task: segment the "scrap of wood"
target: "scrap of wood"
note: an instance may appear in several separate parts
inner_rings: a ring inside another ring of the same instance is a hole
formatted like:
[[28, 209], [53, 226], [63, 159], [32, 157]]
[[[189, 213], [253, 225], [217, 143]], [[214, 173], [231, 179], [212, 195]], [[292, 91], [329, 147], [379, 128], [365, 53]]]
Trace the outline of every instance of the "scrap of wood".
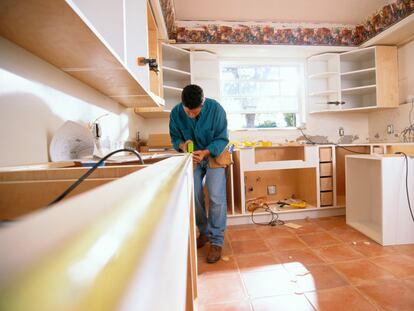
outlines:
[[302, 225], [297, 224], [289, 222], [290, 223], [285, 223], [284, 226], [286, 226], [290, 228], [297, 229], [302, 227]]

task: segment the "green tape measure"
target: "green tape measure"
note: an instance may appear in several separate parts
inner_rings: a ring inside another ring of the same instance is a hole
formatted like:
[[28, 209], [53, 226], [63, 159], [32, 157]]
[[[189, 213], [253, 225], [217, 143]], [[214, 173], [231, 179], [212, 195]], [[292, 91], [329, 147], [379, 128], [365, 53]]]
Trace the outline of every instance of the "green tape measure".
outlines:
[[189, 142], [187, 145], [187, 152], [192, 153], [193, 153], [194, 149], [194, 145], [193, 142]]

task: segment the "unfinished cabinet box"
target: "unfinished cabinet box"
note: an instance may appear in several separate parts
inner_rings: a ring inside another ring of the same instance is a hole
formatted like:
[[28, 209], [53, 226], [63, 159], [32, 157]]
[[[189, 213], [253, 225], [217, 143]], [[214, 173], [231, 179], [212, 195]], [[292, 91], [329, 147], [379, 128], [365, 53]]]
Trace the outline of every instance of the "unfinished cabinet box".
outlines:
[[358, 146], [335, 147], [336, 167], [335, 166], [336, 173], [336, 204], [339, 206], [345, 206], [346, 201], [345, 199], [346, 195], [345, 178], [345, 156], [347, 155], [366, 154], [370, 154], [371, 150], [370, 145], [362, 145]]
[[[26, 214], [45, 207], [60, 195], [81, 176], [89, 170], [89, 168], [77, 167], [72, 163], [69, 167], [50, 168], [46, 165], [43, 169], [36, 166], [27, 166], [14, 169], [3, 168], [0, 172], [0, 220], [11, 220]], [[65, 199], [84, 192], [129, 174], [145, 167], [141, 165], [126, 165], [122, 166], [111, 166], [99, 168], [96, 170], [65, 198]]]
[[[253, 171], [244, 173], [246, 192], [246, 202], [261, 197], [266, 197], [266, 201], [269, 203], [273, 203], [290, 198], [293, 196], [305, 201], [313, 207], [317, 206], [316, 181], [316, 168], [303, 168], [301, 169], [285, 169], [265, 171]], [[274, 193], [269, 192], [269, 188], [274, 189]]]

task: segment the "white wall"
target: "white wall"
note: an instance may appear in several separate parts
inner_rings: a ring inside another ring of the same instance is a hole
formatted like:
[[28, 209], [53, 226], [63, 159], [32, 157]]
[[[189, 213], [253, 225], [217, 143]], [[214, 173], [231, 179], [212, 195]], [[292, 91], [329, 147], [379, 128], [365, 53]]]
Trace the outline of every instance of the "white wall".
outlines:
[[[342, 113], [340, 114], [320, 114], [306, 115], [306, 129], [305, 134], [327, 136], [331, 142], [338, 142], [339, 138], [338, 131], [340, 127], [344, 127], [345, 135], [355, 135], [359, 136], [358, 142], [366, 142], [368, 138], [368, 116], [364, 113]], [[215, 90], [211, 86], [211, 75], [214, 71], [218, 81], [219, 77], [219, 58], [215, 59], [211, 58], [206, 61], [204, 56], [200, 58], [194, 57], [192, 64], [192, 70], [194, 83], [198, 84], [211, 92], [206, 91], [206, 97], [219, 97], [219, 89]], [[268, 140], [274, 142], [282, 142], [295, 140], [301, 133], [297, 130], [278, 129], [272, 130], [252, 130], [230, 131], [230, 140], [235, 141]], [[262, 57], [260, 56], [256, 57], [255, 61], [260, 61], [273, 62], [280, 58], [271, 58], [267, 55]], [[300, 55], [302, 47], [298, 47], [290, 53], [297, 53], [303, 61], [308, 55]], [[232, 60], [230, 56], [226, 54], [225, 60]], [[237, 57], [237, 60], [247, 59], [247, 57]], [[270, 48], [275, 51], [275, 47]], [[281, 51], [285, 50], [282, 46]], [[281, 59], [287, 59], [286, 56]], [[218, 83], [216, 88], [219, 88]]]
[[0, 166], [48, 162], [48, 149], [53, 133], [68, 119], [85, 125], [99, 116], [106, 113], [110, 115], [101, 119], [103, 138], [107, 137], [112, 142], [120, 142], [135, 137], [135, 131], [145, 126], [143, 120], [130, 110], [125, 108], [99, 92], [89, 87], [23, 49], [3, 38], [0, 39]]
[[[409, 125], [409, 111], [411, 107], [411, 104], [406, 104], [410, 101], [409, 96], [414, 97], [414, 40], [398, 48], [399, 75], [400, 107], [396, 109], [374, 112], [369, 115], [369, 135], [371, 140], [388, 141], [398, 141], [399, 137], [387, 134], [387, 125], [392, 124], [397, 135], [406, 127]], [[414, 118], [414, 112], [413, 114], [413, 120]]]

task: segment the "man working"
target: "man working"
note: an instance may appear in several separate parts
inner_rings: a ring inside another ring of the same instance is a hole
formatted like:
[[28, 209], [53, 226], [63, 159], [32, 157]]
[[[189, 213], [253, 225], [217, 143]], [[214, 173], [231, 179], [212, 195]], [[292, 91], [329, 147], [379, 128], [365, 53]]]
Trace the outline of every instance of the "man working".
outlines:
[[[177, 151], [186, 152], [188, 143], [193, 142], [194, 146], [193, 159], [194, 167], [194, 181], [196, 221], [200, 234], [197, 240], [197, 248], [203, 247], [209, 240], [211, 245], [207, 257], [207, 263], [213, 263], [220, 259], [224, 238], [224, 231], [226, 227], [227, 206], [226, 201], [226, 182], [225, 171], [224, 167], [214, 168], [209, 167], [209, 157], [215, 158], [222, 154], [228, 142], [227, 124], [226, 113], [217, 101], [204, 97], [203, 91], [198, 85], [188, 85], [183, 89], [181, 97], [182, 102], [174, 107], [170, 115], [169, 127], [172, 144]], [[207, 218], [204, 199], [203, 182], [204, 176], [209, 198], [209, 209]]]

